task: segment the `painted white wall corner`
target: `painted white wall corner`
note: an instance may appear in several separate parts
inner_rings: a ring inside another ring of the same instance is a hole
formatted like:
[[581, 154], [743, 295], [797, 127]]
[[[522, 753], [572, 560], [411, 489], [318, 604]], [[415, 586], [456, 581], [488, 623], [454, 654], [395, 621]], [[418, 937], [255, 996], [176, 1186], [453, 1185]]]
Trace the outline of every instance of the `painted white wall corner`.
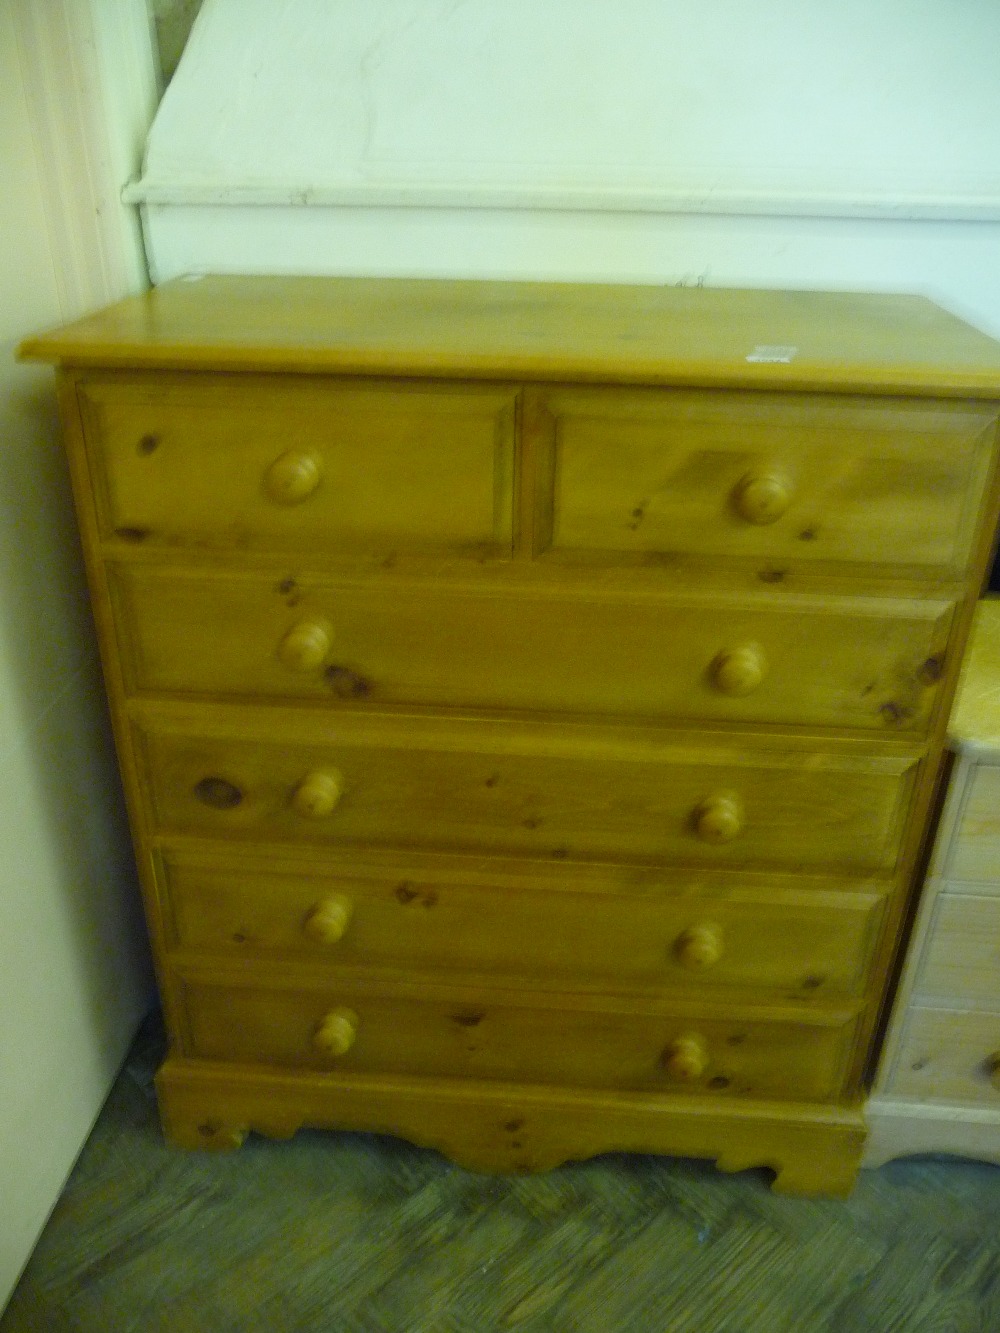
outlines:
[[0, 195], [0, 523], [0, 1068], [0, 1309], [4, 1306], [90, 1130], [141, 1019], [152, 1002], [151, 978], [134, 870], [110, 739], [55, 410], [52, 371], [16, 364], [15, 349], [22, 337], [145, 286], [147, 273], [134, 211], [120, 204], [121, 187], [135, 173], [158, 96], [158, 72], [145, 0], [0, 0], [0, 140], [4, 145], [4, 188]]

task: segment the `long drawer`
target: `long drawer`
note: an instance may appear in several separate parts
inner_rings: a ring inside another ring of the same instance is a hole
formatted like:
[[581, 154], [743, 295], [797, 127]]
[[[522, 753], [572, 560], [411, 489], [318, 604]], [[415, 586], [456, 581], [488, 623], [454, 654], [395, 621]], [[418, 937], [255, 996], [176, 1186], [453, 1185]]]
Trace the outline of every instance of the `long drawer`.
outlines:
[[516, 395], [513, 390], [465, 385], [456, 388], [364, 383], [322, 378], [139, 375], [89, 378], [80, 393], [99, 523], [103, 538], [148, 545], [338, 552], [347, 548], [384, 554], [408, 550], [511, 553]]
[[275, 868], [275, 856], [251, 858], [221, 851], [206, 856], [169, 848], [158, 860], [161, 895], [175, 948], [255, 958], [276, 957], [349, 966], [396, 966], [408, 969], [450, 969], [541, 978], [576, 986], [596, 983], [677, 988], [687, 993], [719, 987], [755, 988], [801, 998], [857, 994], [863, 987], [884, 901], [874, 885], [797, 878], [660, 874], [639, 886], [622, 886], [623, 875], [586, 866], [563, 866], [559, 873], [459, 870], [429, 858], [400, 861], [395, 871], [343, 857], [339, 866], [288, 862]]
[[504, 708], [901, 730], [925, 728], [933, 706], [952, 617], [950, 602], [765, 594], [738, 598], [707, 594], [669, 597], [558, 588], [461, 585], [439, 582], [335, 581], [264, 575], [226, 575], [129, 564], [116, 567], [114, 584], [122, 610], [131, 686], [134, 690], [342, 700], [355, 705]]
[[968, 562], [997, 426], [996, 409], [989, 405], [810, 395], [568, 389], [545, 393], [536, 427], [548, 465], [539, 470], [537, 509], [547, 523], [547, 544], [554, 555], [635, 560], [682, 552], [749, 557], [783, 564], [824, 560], [964, 569]]
[[851, 1013], [801, 1014], [750, 1010], [737, 1016], [707, 1009], [700, 1012], [640, 1008], [596, 1000], [565, 1007], [537, 995], [439, 988], [380, 993], [341, 982], [316, 991], [222, 985], [199, 981], [185, 984], [186, 1054], [203, 1058], [317, 1070], [505, 1080], [553, 1085], [678, 1092], [710, 1090], [728, 1096], [806, 1100], [830, 1098], [838, 1093], [857, 1021]]
[[1000, 1012], [971, 1012], [921, 1004], [911, 1006], [897, 1054], [894, 1069], [883, 1091], [899, 1098], [934, 1101], [957, 1102], [1000, 1109]]
[[987, 885], [1000, 879], [1000, 767], [982, 763], [974, 768], [967, 788], [963, 794], [963, 802], [941, 872], [950, 879], [972, 881]]
[[937, 997], [947, 1000], [987, 1001], [1000, 1007], [1000, 900], [995, 896], [976, 896], [972, 893], [949, 891], [950, 886], [944, 885], [937, 899], [933, 922], [915, 983], [915, 990], [921, 998]]
[[697, 865], [813, 868], [865, 873], [894, 867], [917, 764], [916, 758], [789, 741], [741, 746], [735, 739], [684, 743], [675, 737], [550, 724], [397, 718], [363, 714], [327, 715], [306, 710], [168, 707], [134, 710], [146, 720], [139, 736], [146, 788], [159, 832], [304, 843], [393, 845], [533, 855], [545, 858], [663, 861]]

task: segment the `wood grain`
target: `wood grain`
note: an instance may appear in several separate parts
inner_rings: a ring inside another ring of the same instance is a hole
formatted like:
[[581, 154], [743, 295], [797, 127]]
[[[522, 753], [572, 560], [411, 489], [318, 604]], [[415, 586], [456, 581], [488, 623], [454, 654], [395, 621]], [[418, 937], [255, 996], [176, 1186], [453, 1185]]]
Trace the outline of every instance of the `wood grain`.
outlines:
[[950, 878], [983, 883], [1000, 880], [1000, 767], [982, 764], [972, 771], [952, 843], [948, 849], [945, 871]]
[[[179, 279], [45, 336], [25, 341], [20, 354], [67, 365], [196, 369], [321, 371], [690, 384], [871, 392], [883, 389], [949, 396], [1000, 397], [1000, 351], [994, 341], [920, 297], [668, 287], [334, 278], [207, 276], [193, 283]], [[747, 360], [759, 345], [796, 347], [789, 363]]]
[[717, 1098], [616, 1095], [487, 1083], [414, 1080], [251, 1071], [237, 1066], [171, 1059], [164, 1064], [157, 1078], [168, 1137], [180, 1146], [196, 1147], [224, 1132], [226, 1124], [252, 1125], [273, 1137], [286, 1137], [303, 1123], [334, 1124], [344, 1128], [375, 1122], [377, 1128], [444, 1151], [452, 1159], [476, 1171], [527, 1173], [550, 1169], [566, 1157], [587, 1158], [611, 1142], [626, 1150], [650, 1150], [713, 1158], [722, 1171], [737, 1171], [765, 1163], [776, 1172], [775, 1188], [792, 1194], [846, 1193], [852, 1184], [864, 1133], [858, 1110], [825, 1105], [726, 1102], [724, 1110]]
[[[159, 832], [306, 844], [379, 845], [573, 859], [629, 860], [646, 863], [891, 872], [896, 864], [917, 764], [904, 756], [847, 754], [798, 740], [784, 740], [769, 750], [703, 741], [691, 748], [668, 734], [636, 740], [610, 731], [505, 722], [500, 726], [462, 720], [414, 720], [364, 714], [300, 714], [289, 723], [317, 739], [307, 743], [265, 710], [163, 709], [145, 711], [152, 724], [141, 733], [145, 791]], [[292, 802], [295, 791], [311, 772], [337, 772], [344, 794], [327, 819], [304, 819]], [[744, 814], [736, 837], [722, 842], [699, 830], [699, 815], [706, 800], [729, 791], [737, 794]], [[213, 800], [205, 784], [226, 783], [233, 797]], [[172, 730], [171, 720], [198, 719], [189, 730]]]
[[[539, 472], [540, 504], [552, 507], [550, 552], [563, 559], [602, 553], [607, 560], [632, 561], [682, 552], [770, 561], [778, 572], [790, 562], [844, 560], [860, 566], [894, 564], [963, 571], [971, 557], [977, 514], [997, 432], [997, 416], [992, 406], [846, 397], [588, 390], [542, 394], [538, 409], [548, 421], [544, 444], [553, 456], [548, 470]], [[784, 498], [780, 507], [760, 523], [745, 517], [747, 486], [774, 477]]]
[[[727, 1165], [771, 1163], [788, 1187], [846, 1189], [860, 1148], [857, 1106], [938, 782], [945, 721], [1000, 502], [996, 441], [1000, 348], [925, 302], [904, 298], [539, 285], [212, 278], [172, 284], [24, 347], [59, 363], [74, 486], [159, 977], [174, 1050], [211, 1052], [161, 1081], [164, 1116], [179, 1142], [234, 1146], [251, 1126], [288, 1134], [300, 1124], [389, 1128], [485, 1164], [519, 1166], [491, 1129], [493, 1098], [524, 1088], [550, 1112], [527, 1164], [543, 1165], [617, 1145], [706, 1153]], [[452, 924], [378, 954], [386, 885], [405, 882], [447, 891]], [[261, 1060], [312, 1068], [329, 1055], [364, 1065], [365, 1087], [315, 1100], [311, 1073], [278, 1078]], [[491, 1014], [483, 1053], [453, 1048], [448, 1006], [459, 1000]], [[646, 1086], [655, 1069], [684, 1087], [649, 1102], [611, 1105], [598, 1091]], [[186, 888], [170, 877], [193, 848], [202, 858]], [[352, 949], [352, 929], [365, 949], [345, 964], [317, 951]], [[795, 347], [781, 360], [756, 353], [760, 343]], [[751, 1022], [755, 1040], [728, 1045]]]
[[[482, 1079], [560, 1087], [654, 1089], [680, 1095], [698, 1089], [726, 1097], [810, 1101], [830, 1100], [838, 1097], [853, 1035], [854, 1015], [847, 1011], [762, 1011], [747, 1007], [737, 1018], [707, 1006], [678, 1014], [661, 1002], [653, 1013], [639, 1002], [610, 1004], [597, 996], [568, 1008], [569, 999], [453, 986], [366, 986], [347, 973], [332, 974], [322, 988], [306, 990], [184, 982], [189, 1056], [263, 1066], [437, 1078]], [[333, 1055], [313, 1041], [331, 1011], [347, 1008], [357, 1015], [356, 1037], [345, 1052]], [[667, 1057], [673, 1041], [695, 1032], [707, 1051], [701, 1075], [690, 1080], [673, 1076]], [[371, 1112], [379, 1113], [376, 1093]]]
[[[269, 551], [365, 549], [385, 557], [401, 550], [510, 553], [512, 538], [512, 486], [515, 402], [514, 392], [465, 386], [432, 388], [415, 385], [370, 386], [325, 380], [178, 378], [145, 377], [87, 379], [79, 391], [102, 536], [134, 544]], [[309, 457], [317, 475], [314, 485], [297, 503], [274, 499], [273, 467], [290, 456]]]
[[[378, 584], [283, 576], [283, 566], [251, 576], [132, 564], [113, 568], [113, 586], [132, 651], [125, 664], [133, 691], [282, 699], [296, 696], [345, 706], [463, 708], [871, 729], [877, 732], [924, 732], [934, 709], [954, 607], [949, 603], [881, 598], [815, 597], [763, 591], [740, 598], [706, 592], [656, 596], [586, 587], [535, 586], [517, 591], [492, 579], [469, 583], [381, 579]], [[722, 664], [749, 644], [757, 651], [759, 684], [733, 692], [720, 679]], [[318, 626], [324, 647], [297, 670], [284, 645]], [[502, 669], [498, 669], [498, 643], [504, 643]]]
[[991, 1077], [994, 1058], [1000, 1053], [1000, 1014], [990, 1011], [938, 1007], [922, 1002], [910, 1006], [899, 1048], [892, 1085], [893, 1096], [903, 1099], [929, 1100], [1000, 1109], [1000, 1090], [994, 1084]]
[[[524, 976], [573, 986], [656, 987], [687, 994], [731, 986], [778, 996], [812, 999], [856, 993], [867, 983], [867, 967], [883, 904], [878, 888], [848, 881], [838, 888], [804, 885], [804, 877], [718, 878], [667, 873], [641, 891], [617, 884], [614, 874], [566, 864], [558, 879], [522, 868], [516, 876], [469, 871], [465, 879], [447, 862], [415, 858], [399, 863], [395, 876], [347, 858], [337, 872], [314, 861], [277, 870], [252, 858], [165, 850], [160, 856], [164, 910], [173, 925], [175, 949], [252, 957], [273, 954], [360, 967], [389, 966], [420, 971], [461, 970], [493, 976]], [[708, 927], [714, 932], [714, 956], [688, 957], [691, 940]], [[338, 903], [335, 931], [316, 929], [313, 915], [325, 904]]]
[[954, 892], [948, 884], [942, 886], [932, 930], [916, 983], [921, 996], [949, 999], [956, 996], [973, 1003], [980, 1001], [1000, 1007], [1000, 906], [995, 887], [992, 895], [976, 896], [968, 892]]

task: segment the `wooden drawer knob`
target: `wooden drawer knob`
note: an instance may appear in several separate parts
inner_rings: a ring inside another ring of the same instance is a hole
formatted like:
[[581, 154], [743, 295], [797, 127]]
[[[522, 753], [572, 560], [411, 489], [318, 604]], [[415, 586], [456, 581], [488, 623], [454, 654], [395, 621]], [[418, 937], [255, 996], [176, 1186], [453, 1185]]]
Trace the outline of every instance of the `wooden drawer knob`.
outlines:
[[332, 1057], [342, 1056], [348, 1052], [355, 1042], [359, 1023], [358, 1015], [351, 1009], [344, 1007], [338, 1007], [325, 1015], [315, 1032], [313, 1042], [316, 1049], [325, 1055]]
[[343, 790], [343, 782], [340, 774], [333, 771], [321, 771], [317, 770], [307, 774], [295, 789], [292, 796], [292, 805], [296, 812], [306, 818], [323, 818], [332, 813], [340, 801]]
[[668, 1075], [676, 1081], [688, 1083], [700, 1079], [708, 1066], [708, 1054], [704, 1040], [699, 1034], [690, 1033], [679, 1036], [666, 1047], [662, 1058], [663, 1067]]
[[715, 965], [723, 955], [722, 929], [717, 924], [710, 922], [700, 922], [686, 929], [677, 939], [674, 952], [678, 960], [686, 967], [697, 970]]
[[741, 833], [744, 821], [742, 804], [738, 796], [731, 792], [719, 792], [708, 798], [696, 809], [694, 816], [695, 829], [700, 840], [713, 844], [723, 844], [733, 840]]
[[330, 626], [324, 621], [317, 619], [306, 619], [296, 623], [285, 635], [278, 647], [278, 659], [290, 669], [303, 672], [316, 670], [324, 664], [332, 646], [333, 636]]
[[984, 1063], [985, 1070], [994, 1089], [1000, 1092], [1000, 1050], [989, 1055]]
[[352, 901], [344, 894], [331, 894], [313, 906], [303, 923], [303, 930], [310, 938], [319, 943], [329, 945], [339, 942], [345, 933], [352, 914]]
[[322, 464], [319, 456], [313, 451], [293, 449], [281, 455], [271, 464], [266, 473], [264, 482], [266, 494], [275, 504], [294, 505], [308, 498], [318, 487], [322, 474]]
[[758, 688], [767, 674], [767, 664], [763, 649], [758, 643], [746, 643], [720, 653], [713, 663], [712, 670], [713, 683], [721, 692], [736, 697], [748, 695]]
[[744, 476], [736, 487], [734, 498], [737, 511], [748, 522], [759, 525], [775, 523], [786, 511], [792, 499], [792, 487], [787, 477], [778, 470], [754, 470]]

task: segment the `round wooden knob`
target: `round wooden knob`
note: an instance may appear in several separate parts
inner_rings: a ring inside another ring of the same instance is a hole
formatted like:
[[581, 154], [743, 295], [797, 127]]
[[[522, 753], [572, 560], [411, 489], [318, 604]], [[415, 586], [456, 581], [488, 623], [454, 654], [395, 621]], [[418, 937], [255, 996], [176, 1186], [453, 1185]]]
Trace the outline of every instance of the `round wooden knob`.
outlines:
[[350, 899], [342, 894], [332, 894], [315, 904], [303, 923], [303, 931], [313, 940], [324, 945], [333, 945], [341, 940], [348, 926], [352, 913], [352, 904]]
[[722, 930], [717, 924], [710, 922], [700, 922], [686, 929], [678, 938], [675, 945], [675, 956], [684, 966], [697, 970], [715, 965], [722, 958], [723, 949]]
[[315, 1032], [313, 1040], [314, 1047], [325, 1055], [332, 1057], [342, 1056], [348, 1052], [355, 1042], [359, 1023], [358, 1015], [351, 1009], [344, 1007], [338, 1007], [325, 1015]]
[[708, 798], [696, 809], [694, 816], [695, 829], [698, 835], [703, 841], [713, 844], [723, 844], [735, 839], [743, 829], [743, 813], [742, 804], [736, 794], [731, 792], [719, 792]]
[[278, 659], [290, 669], [303, 672], [316, 670], [324, 664], [332, 646], [333, 637], [331, 628], [326, 622], [318, 619], [307, 619], [298, 622], [285, 634], [278, 647]]
[[708, 1065], [708, 1054], [704, 1040], [699, 1034], [689, 1033], [678, 1037], [668, 1045], [663, 1054], [662, 1061], [664, 1069], [676, 1082], [692, 1082], [701, 1078]]
[[990, 1054], [984, 1063], [986, 1071], [991, 1083], [996, 1090], [1000, 1091], [1000, 1051]]
[[280, 456], [269, 466], [264, 479], [265, 491], [271, 500], [279, 504], [294, 505], [308, 498], [318, 487], [322, 474], [322, 465], [319, 455], [309, 450], [292, 449]]
[[295, 789], [292, 796], [292, 805], [296, 812], [306, 818], [322, 818], [331, 814], [338, 804], [342, 796], [343, 786], [341, 775], [333, 771], [314, 771], [307, 774]]
[[738, 697], [750, 694], [762, 683], [767, 671], [767, 665], [762, 646], [756, 643], [746, 643], [720, 653], [712, 665], [712, 679], [717, 689], [726, 694]]
[[759, 525], [775, 523], [786, 511], [792, 499], [792, 488], [787, 476], [776, 470], [760, 470], [748, 473], [737, 485], [734, 495], [735, 504], [738, 512], [748, 522]]

